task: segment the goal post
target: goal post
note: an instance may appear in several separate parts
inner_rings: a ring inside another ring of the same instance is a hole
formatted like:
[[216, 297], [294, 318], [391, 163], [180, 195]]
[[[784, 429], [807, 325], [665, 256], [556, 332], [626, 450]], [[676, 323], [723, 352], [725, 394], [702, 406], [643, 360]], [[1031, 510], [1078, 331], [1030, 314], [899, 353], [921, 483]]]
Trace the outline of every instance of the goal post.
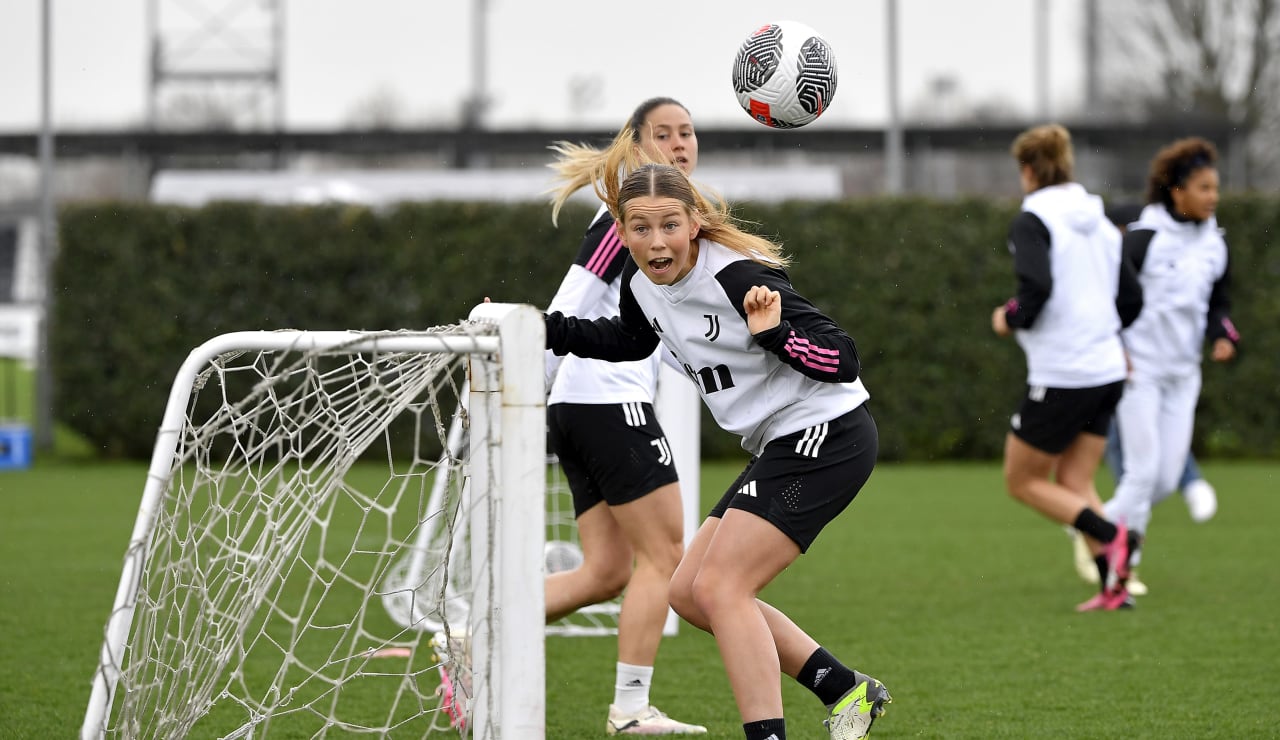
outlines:
[[[472, 312], [471, 319], [496, 319], [502, 327], [500, 354], [504, 363], [473, 362], [470, 377], [470, 470], [472, 491], [491, 491], [486, 504], [474, 507], [471, 523], [473, 590], [471, 614], [487, 617], [483, 622], [472, 616], [472, 674], [490, 679], [475, 683], [475, 703], [489, 711], [475, 713], [475, 737], [541, 738], [545, 730], [545, 647], [543, 631], [545, 608], [542, 563], [545, 509], [546, 403], [544, 364], [545, 328], [543, 313], [530, 309], [516, 312], [504, 305], [482, 304]], [[489, 445], [500, 447], [504, 453], [495, 459], [490, 453]], [[496, 438], [476, 433], [484, 429], [497, 429]], [[476, 533], [493, 532], [489, 537], [476, 537]]]
[[[261, 737], [273, 728], [315, 737], [333, 731], [378, 735], [447, 733], [479, 738], [542, 737], [545, 731], [542, 559], [545, 475], [544, 331], [542, 313], [529, 306], [482, 304], [465, 323], [418, 332], [285, 331], [232, 333], [213, 338], [191, 352], [175, 378], [162, 420], [104, 638], [81, 733], [82, 738], [210, 736], [238, 738]], [[410, 598], [435, 602], [410, 611], [435, 614], [444, 630], [434, 633], [395, 623], [382, 607], [387, 572], [411, 549], [424, 525], [453, 532], [428, 575], [438, 587], [413, 589]], [[451, 459], [449, 433], [459, 423], [467, 429], [467, 461]], [[470, 608], [451, 611], [459, 599]]]

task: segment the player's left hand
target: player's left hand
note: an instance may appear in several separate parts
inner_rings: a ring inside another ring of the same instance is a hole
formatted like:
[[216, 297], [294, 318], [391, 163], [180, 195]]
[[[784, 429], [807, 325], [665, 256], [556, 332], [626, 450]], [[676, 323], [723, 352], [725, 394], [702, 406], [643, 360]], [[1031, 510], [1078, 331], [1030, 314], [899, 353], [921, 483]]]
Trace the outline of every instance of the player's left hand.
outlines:
[[991, 323], [994, 333], [1001, 337], [1007, 337], [1012, 332], [1008, 325], [1005, 304], [994, 308], [991, 318]]
[[1214, 341], [1211, 353], [1211, 357], [1214, 361], [1221, 362], [1226, 362], [1234, 359], [1236, 352], [1235, 346], [1229, 339], [1223, 338], [1219, 338]]
[[773, 328], [779, 325], [781, 320], [781, 298], [779, 293], [764, 286], [755, 286], [747, 291], [743, 301], [743, 306], [746, 313], [749, 331], [754, 335]]

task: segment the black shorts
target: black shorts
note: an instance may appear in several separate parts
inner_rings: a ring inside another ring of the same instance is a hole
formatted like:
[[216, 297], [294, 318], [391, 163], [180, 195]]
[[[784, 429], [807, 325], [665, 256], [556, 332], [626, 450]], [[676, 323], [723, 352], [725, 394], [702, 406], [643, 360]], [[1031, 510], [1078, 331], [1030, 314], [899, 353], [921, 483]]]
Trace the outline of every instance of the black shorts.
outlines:
[[579, 516], [602, 501], [614, 506], [631, 502], [665, 485], [679, 481], [670, 445], [656, 419], [652, 405], [648, 403], [601, 404], [578, 404], [558, 403], [548, 406], [549, 446], [558, 457], [573, 496], [575, 516]]
[[1029, 386], [1018, 410], [1011, 419], [1011, 432], [1029, 445], [1046, 453], [1059, 454], [1068, 448], [1080, 433], [1085, 433], [1106, 436], [1116, 407], [1123, 393], [1124, 380], [1105, 385], [1088, 388], [1050, 388], [1042, 386]]
[[799, 545], [801, 552], [806, 552], [822, 529], [852, 502], [871, 474], [878, 451], [878, 431], [868, 408], [864, 404], [834, 420], [770, 441], [759, 456], [754, 457], [707, 516], [721, 519], [729, 507], [751, 512], [771, 523]]

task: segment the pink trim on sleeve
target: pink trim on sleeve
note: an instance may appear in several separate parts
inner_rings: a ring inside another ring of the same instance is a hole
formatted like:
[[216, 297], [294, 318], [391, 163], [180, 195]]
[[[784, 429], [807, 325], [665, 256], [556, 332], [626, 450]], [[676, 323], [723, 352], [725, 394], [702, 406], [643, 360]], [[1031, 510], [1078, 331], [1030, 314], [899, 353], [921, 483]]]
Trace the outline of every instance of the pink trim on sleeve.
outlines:
[[603, 277], [609, 265], [618, 252], [622, 249], [622, 244], [617, 234], [617, 226], [615, 222], [609, 229], [586, 264], [586, 269], [599, 277]]
[[1240, 335], [1234, 326], [1233, 322], [1228, 318], [1224, 317], [1221, 321], [1223, 327], [1227, 333], [1227, 337], [1234, 343], [1240, 343]]
[[834, 374], [838, 372], [840, 364], [840, 350], [820, 347], [812, 344], [806, 339], [799, 337], [792, 330], [784, 346], [784, 350], [788, 355], [797, 359], [805, 366], [820, 371]]

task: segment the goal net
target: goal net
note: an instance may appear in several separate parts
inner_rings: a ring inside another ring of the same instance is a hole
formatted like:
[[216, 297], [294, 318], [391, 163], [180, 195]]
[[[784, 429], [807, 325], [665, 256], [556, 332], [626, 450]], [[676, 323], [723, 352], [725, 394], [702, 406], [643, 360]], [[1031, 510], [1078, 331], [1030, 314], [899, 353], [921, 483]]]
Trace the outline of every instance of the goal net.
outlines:
[[[465, 536], [464, 530], [448, 530], [438, 522], [419, 528], [416, 543], [394, 564], [383, 587], [385, 608], [394, 620], [403, 626], [427, 630], [440, 630], [440, 615], [429, 611], [436, 602], [429, 596], [441, 587], [431, 566], [446, 549], [457, 549], [451, 540]], [[702, 405], [695, 388], [682, 373], [664, 365], [660, 374], [655, 404], [677, 467], [683, 502], [685, 544], [690, 541], [699, 521], [700, 410]], [[545, 574], [575, 568], [583, 561], [571, 490], [555, 455], [549, 452], [546, 458], [545, 546], [542, 554]], [[612, 600], [587, 606], [547, 626], [545, 634], [568, 637], [617, 635], [622, 596]], [[465, 464], [465, 442], [457, 416], [448, 438], [448, 453], [441, 463], [459, 468]], [[662, 631], [669, 637], [678, 633], [679, 617], [670, 609]], [[446, 603], [454, 612], [467, 609], [467, 600], [457, 595]], [[435, 485], [442, 486], [450, 477], [438, 476]], [[441, 493], [433, 490], [432, 501], [439, 500]]]
[[[543, 564], [546, 473], [542, 316], [532, 307], [484, 304], [466, 322], [421, 332], [242, 332], [217, 337], [193, 351], [174, 380], [104, 638], [82, 731], [82, 738], [403, 736], [540, 737], [544, 734]], [[405, 562], [413, 565], [418, 580], [388, 589]], [[406, 603], [408, 619], [394, 617], [389, 602]]]

